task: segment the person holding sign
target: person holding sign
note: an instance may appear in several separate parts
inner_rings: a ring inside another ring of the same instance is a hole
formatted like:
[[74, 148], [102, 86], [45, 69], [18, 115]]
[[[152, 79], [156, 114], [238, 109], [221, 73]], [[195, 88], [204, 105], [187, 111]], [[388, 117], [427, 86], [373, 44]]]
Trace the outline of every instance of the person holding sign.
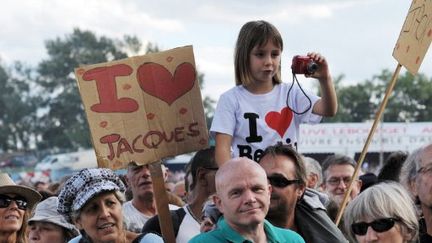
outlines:
[[219, 100], [210, 131], [216, 140], [216, 160], [220, 166], [232, 157], [246, 157], [258, 161], [263, 151], [268, 146], [280, 142], [297, 146], [299, 123], [318, 123], [322, 116], [334, 116], [337, 110], [337, 102], [336, 95], [326, 59], [318, 53], [311, 52], [303, 59], [314, 64], [315, 71], [305, 73], [305, 76], [318, 79], [321, 87], [322, 99], [310, 92], [306, 92], [298, 85], [290, 85], [282, 82], [280, 75], [280, 66], [283, 43], [280, 33], [273, 25], [263, 20], [247, 22], [241, 29], [237, 41], [235, 51], [235, 68], [236, 86], [223, 94]]
[[[157, 214], [157, 208], [153, 183], [151, 177], [149, 165], [139, 165], [134, 162], [130, 162], [128, 166], [126, 177], [127, 183], [132, 192], [132, 200], [128, 201], [123, 204], [124, 222], [126, 229], [132, 232], [139, 233], [145, 224], [149, 219]], [[180, 208], [172, 204], [168, 204], [170, 210], [174, 210]]]

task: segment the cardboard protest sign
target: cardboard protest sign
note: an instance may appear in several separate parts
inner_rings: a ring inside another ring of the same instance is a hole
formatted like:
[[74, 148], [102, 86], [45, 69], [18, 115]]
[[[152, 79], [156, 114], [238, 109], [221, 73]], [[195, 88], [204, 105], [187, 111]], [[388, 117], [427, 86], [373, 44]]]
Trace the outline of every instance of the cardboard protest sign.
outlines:
[[131, 160], [141, 164], [147, 164], [167, 157], [198, 150], [207, 147], [208, 141], [208, 135], [194, 60], [192, 45], [181, 48], [99, 64], [84, 66], [76, 69], [75, 73], [89, 124], [99, 167], [104, 167], [114, 169], [124, 168]]
[[414, 75], [417, 74], [418, 70], [429, 47], [432, 39], [432, 1], [426, 1], [414, 0], [412, 3], [393, 52], [393, 57], [410, 72]]

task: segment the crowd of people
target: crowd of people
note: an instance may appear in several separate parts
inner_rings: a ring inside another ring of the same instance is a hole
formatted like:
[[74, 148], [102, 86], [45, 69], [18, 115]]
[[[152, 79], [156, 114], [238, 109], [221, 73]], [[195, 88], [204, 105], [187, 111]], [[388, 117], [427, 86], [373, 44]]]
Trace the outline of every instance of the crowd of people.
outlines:
[[[397, 152], [390, 156], [372, 183], [362, 190], [362, 177], [354, 178], [352, 192], [341, 223], [337, 226], [334, 222], [335, 215], [354, 173], [356, 162], [348, 156], [332, 155], [317, 165], [306, 161], [311, 160], [299, 154], [293, 147], [279, 143], [265, 149], [258, 163], [246, 157], [232, 158], [220, 166], [216, 163], [214, 147], [198, 151], [187, 165], [185, 178], [186, 194], [183, 200], [166, 189], [175, 234], [176, 242], [416, 242], [431, 242], [432, 218], [432, 143], [412, 152], [398, 167], [390, 166]], [[101, 168], [84, 169], [71, 176], [60, 185], [58, 192], [42, 196], [36, 188], [17, 184], [5, 173], [0, 174], [0, 242], [48, 242], [53, 243], [76, 242], [163, 242], [151, 178], [148, 166], [130, 162], [124, 179], [109, 169]], [[382, 175], [400, 174], [390, 179]], [[317, 186], [312, 182], [323, 181]]]
[[[280, 58], [283, 47], [282, 36], [273, 25], [265, 21], [252, 21], [245, 24], [240, 31], [235, 50], [235, 66], [236, 86], [222, 95], [218, 103], [210, 131], [216, 142], [215, 146], [198, 151], [185, 168], [184, 182], [166, 184], [166, 193], [176, 242], [309, 242], [314, 243], [333, 242], [432, 242], [432, 143], [407, 154], [402, 152], [392, 154], [377, 174], [360, 172], [355, 179], [356, 160], [348, 156], [336, 154], [319, 161], [305, 157], [297, 152], [298, 129], [299, 123], [318, 123], [322, 116], [333, 116], [337, 110], [337, 99], [326, 59], [313, 51], [303, 58], [315, 64], [313, 69], [296, 67], [294, 71], [319, 80], [322, 98], [314, 95], [293, 82], [291, 86], [280, 80]], [[84, 169], [53, 184], [39, 183], [31, 187], [16, 184], [6, 173], [0, 173], [0, 243], [34, 243], [38, 242], [59, 243], [70, 242], [74, 243], [101, 242], [107, 243], [144, 242], [164, 242], [156, 204], [154, 187], [148, 165], [142, 165], [130, 161], [125, 175], [118, 175], [107, 168], [92, 168]], [[334, 223], [350, 184], [352, 189], [340, 225]], [[168, 170], [163, 168], [165, 179]]]

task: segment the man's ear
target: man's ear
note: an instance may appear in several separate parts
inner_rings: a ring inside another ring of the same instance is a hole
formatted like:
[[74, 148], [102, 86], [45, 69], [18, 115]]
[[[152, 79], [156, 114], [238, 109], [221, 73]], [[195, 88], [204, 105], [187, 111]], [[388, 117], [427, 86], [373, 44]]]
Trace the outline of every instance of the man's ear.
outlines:
[[161, 164], [161, 166], [163, 177], [164, 182], [166, 182], [168, 178], [168, 168], [163, 164]]
[[296, 199], [300, 199], [301, 197], [304, 193], [306, 189], [306, 185], [298, 185], [298, 186], [297, 190], [298, 189], [296, 193], [297, 193], [297, 197], [299, 197]]
[[[314, 173], [310, 173], [312, 174], [309, 174], [308, 179], [308, 186], [314, 188], [315, 186], [318, 182], [318, 175]], [[310, 180], [310, 184], [309, 182]]]
[[127, 173], [125, 177], [124, 175], [125, 183], [126, 181], [126, 186], [130, 188], [131, 187], [128, 175]]
[[357, 180], [358, 189], [359, 193], [363, 184], [363, 181], [361, 180]]
[[327, 190], [326, 189], [326, 184], [324, 180], [321, 185], [320, 186], [320, 187], [322, 190], [323, 191]]
[[207, 181], [206, 176], [205, 178], [206, 172], [204, 168], [198, 168], [196, 174], [196, 182], [202, 184], [200, 185], [206, 186], [208, 184]]
[[78, 229], [81, 230], [83, 229], [83, 227], [81, 223], [81, 219], [79, 218], [75, 219], [74, 218], [73, 222]]
[[221, 198], [216, 194], [214, 194], [213, 197], [213, 201], [214, 203], [221, 213], [224, 213], [223, 206], [221, 200]]

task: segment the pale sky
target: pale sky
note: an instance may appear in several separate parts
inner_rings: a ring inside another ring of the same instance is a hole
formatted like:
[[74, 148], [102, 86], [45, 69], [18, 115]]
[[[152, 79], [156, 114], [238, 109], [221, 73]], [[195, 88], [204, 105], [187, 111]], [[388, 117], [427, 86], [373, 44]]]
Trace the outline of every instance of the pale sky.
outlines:
[[[202, 95], [209, 95], [215, 99], [223, 92], [234, 86], [233, 51], [238, 32], [244, 23], [251, 20], [264, 19], [274, 24], [280, 31], [284, 40], [284, 51], [282, 57], [282, 76], [285, 82], [291, 82], [290, 65], [293, 55], [314, 51], [319, 52], [327, 58], [333, 75], [345, 74], [345, 83], [367, 80], [385, 68], [393, 72], [398, 62], [392, 57], [392, 52], [412, 1], [402, 0], [282, 0], [265, 1], [251, 0], [180, 1], [158, 0], [153, 1], [139, 0], [76, 0], [72, 1], [48, 0], [17, 0], [4, 2], [0, 9], [0, 59], [3, 64], [10, 64], [14, 61], [21, 61], [34, 66], [47, 56], [43, 41], [70, 34], [75, 27], [112, 38], [120, 38], [124, 35], [135, 35], [144, 43], [150, 42], [155, 43], [162, 49], [169, 49], [186, 45], [194, 45], [195, 61], [199, 71], [205, 73], [205, 84]], [[432, 76], [432, 58], [430, 51], [426, 56], [419, 72]], [[300, 82], [307, 87], [318, 81], [300, 78]]]

